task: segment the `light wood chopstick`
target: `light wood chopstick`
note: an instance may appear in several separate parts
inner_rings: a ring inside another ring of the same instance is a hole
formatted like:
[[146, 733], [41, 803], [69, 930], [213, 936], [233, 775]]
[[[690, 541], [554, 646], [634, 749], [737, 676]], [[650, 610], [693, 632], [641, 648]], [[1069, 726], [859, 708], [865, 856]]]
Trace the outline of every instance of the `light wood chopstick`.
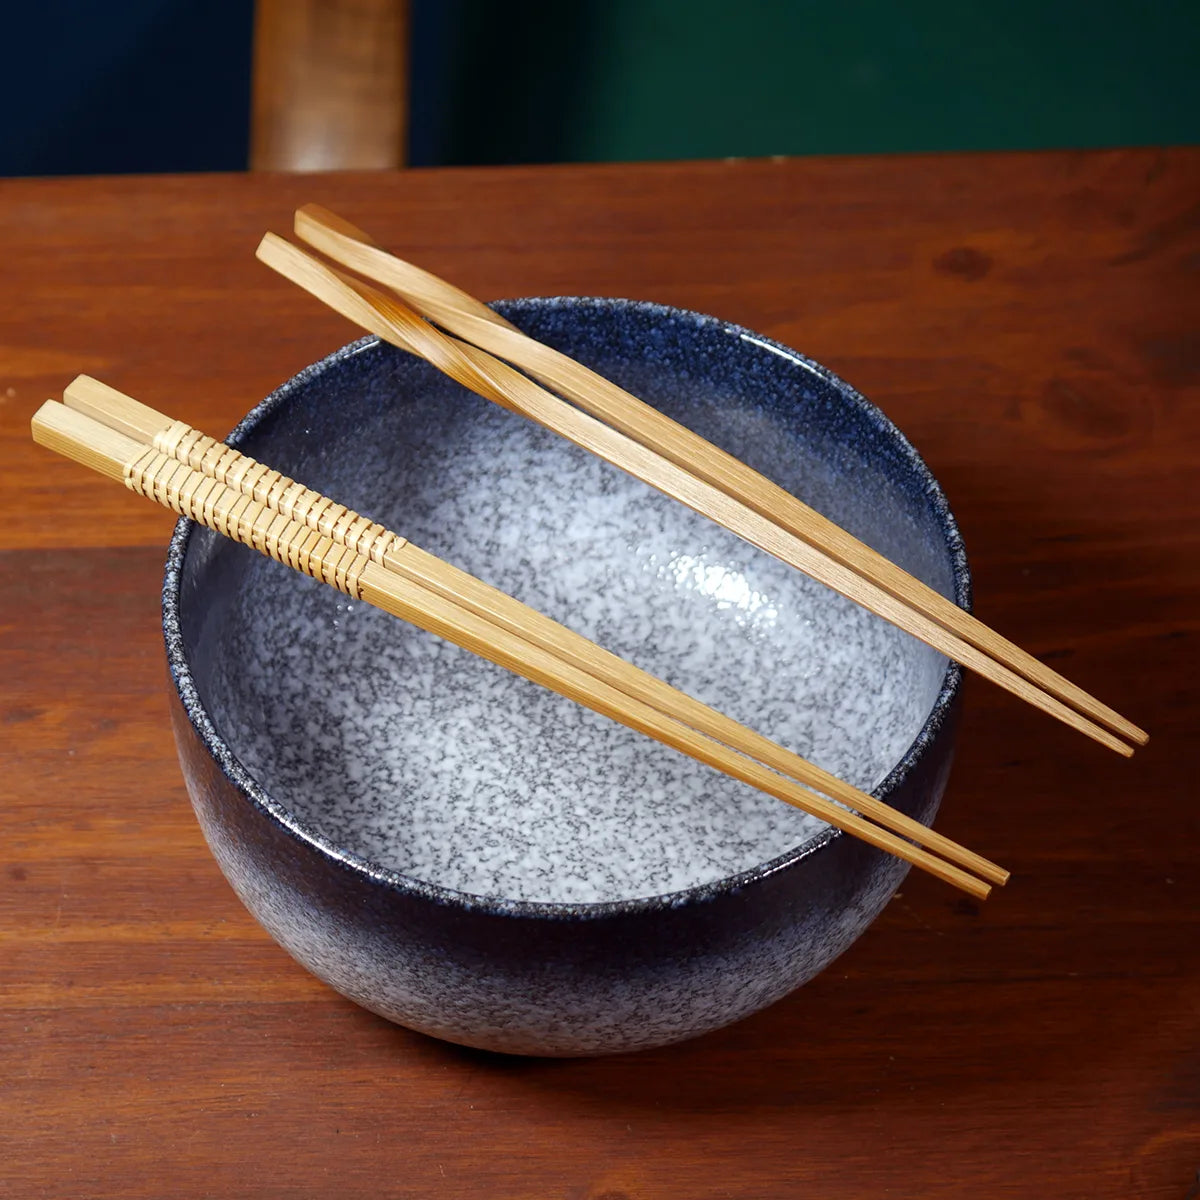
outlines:
[[652, 450], [553, 395], [503, 361], [470, 344], [440, 332], [398, 300], [331, 267], [270, 232], [257, 247], [260, 260], [366, 330], [421, 357], [473, 391], [552, 430], [741, 536], [747, 541], [800, 570], [1071, 727], [1126, 757], [1133, 750], [1113, 734], [868, 580], [755, 511]]
[[[385, 567], [554, 654], [608, 684], [810, 788], [815, 789], [993, 883], [1005, 884], [1010, 874], [1002, 868], [632, 664], [510, 596], [403, 539], [397, 538], [375, 558]], [[321, 506], [322, 497], [237, 451], [89, 376], [78, 376], [64, 391], [64, 404], [261, 501], [344, 544], [367, 546], [381, 528], [342, 506]]]
[[568, 356], [525, 335], [476, 298], [384, 250], [363, 231], [317, 205], [306, 205], [295, 212], [295, 234], [331, 259], [392, 290], [417, 311], [451, 333], [515, 365], [643, 445], [649, 447], [835, 559], [1034, 684], [1126, 740], [1142, 746], [1149, 740], [1146, 732], [1025, 651], [752, 468]]
[[[260, 486], [270, 496], [316, 510], [301, 494], [317, 495], [242, 456], [232, 469], [243, 483], [252, 480], [250, 492], [238, 490], [133, 436], [143, 415], [127, 408], [113, 428], [81, 412], [49, 400], [33, 418], [35, 440], [204, 525], [446, 639], [792, 805], [802, 809], [982, 899], [991, 890], [985, 882], [827, 800], [566, 661], [541, 646], [384, 565], [384, 555], [404, 540], [321, 496], [325, 509], [341, 510], [331, 525], [342, 532], [360, 530], [345, 545], [324, 534], [324, 518], [305, 525], [255, 496]], [[211, 467], [236, 451], [214, 442], [201, 455]]]

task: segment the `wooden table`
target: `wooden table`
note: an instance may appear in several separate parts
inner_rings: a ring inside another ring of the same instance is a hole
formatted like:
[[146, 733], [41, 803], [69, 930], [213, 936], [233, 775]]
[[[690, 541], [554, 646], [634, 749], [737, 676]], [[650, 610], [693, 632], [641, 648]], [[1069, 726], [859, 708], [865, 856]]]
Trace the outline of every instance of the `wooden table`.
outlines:
[[[808, 1197], [1194, 1197], [1200, 1130], [1196, 735], [1200, 152], [881, 158], [319, 176], [82, 179], [0, 183], [0, 728], [5, 742], [0, 854], [0, 1194], [18, 1197], [545, 1197], [604, 1200]], [[1152, 744], [1127, 764], [986, 685], [972, 684], [943, 830], [1014, 869], [1014, 881], [982, 907], [915, 875], [865, 937], [814, 983], [749, 1021], [674, 1049], [595, 1061], [509, 1060], [448, 1046], [387, 1024], [341, 999], [295, 965], [245, 914], [208, 855], [186, 800], [166, 723], [157, 593], [169, 517], [29, 443], [33, 409], [84, 370], [218, 434], [279, 381], [350, 337], [349, 326], [254, 262], [256, 239], [312, 198], [343, 212], [410, 257], [481, 295], [580, 293], [644, 297], [706, 311], [769, 333], [827, 363], [877, 401], [913, 439], [947, 489], [972, 554], [980, 615], [1151, 730]]]

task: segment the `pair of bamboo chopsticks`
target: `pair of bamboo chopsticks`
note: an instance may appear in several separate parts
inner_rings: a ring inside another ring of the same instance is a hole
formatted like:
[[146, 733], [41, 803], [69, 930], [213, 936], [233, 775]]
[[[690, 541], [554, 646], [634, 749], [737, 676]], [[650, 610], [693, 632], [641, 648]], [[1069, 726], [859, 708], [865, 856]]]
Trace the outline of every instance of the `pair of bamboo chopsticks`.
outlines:
[[[570, 358], [529, 338], [471, 296], [381, 249], [364, 232], [312, 204], [296, 211], [295, 234], [332, 260], [389, 289], [389, 294], [338, 270], [275, 235], [267, 233], [257, 251], [262, 261], [365, 329], [420, 356], [481, 395], [541, 423], [710, 518], [1042, 710], [1125, 757], [1149, 739], [1144, 731], [744, 464]], [[534, 378], [555, 389], [573, 405], [535, 383]]]
[[980, 898], [1009, 877], [1003, 869], [674, 688], [512, 598], [324, 496], [93, 379], [82, 375], [65, 390], [63, 403], [48, 401], [32, 419], [34, 439], [221, 533], [448, 640], [809, 813]]

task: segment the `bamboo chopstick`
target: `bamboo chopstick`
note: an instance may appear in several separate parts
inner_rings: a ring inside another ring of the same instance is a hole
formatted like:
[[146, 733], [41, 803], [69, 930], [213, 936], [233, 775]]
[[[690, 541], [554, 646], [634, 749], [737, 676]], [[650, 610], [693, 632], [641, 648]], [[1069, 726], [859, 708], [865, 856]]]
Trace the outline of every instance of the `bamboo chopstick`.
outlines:
[[[809, 787], [825, 794], [993, 883], [1004, 884], [1010, 876], [1004, 869], [675, 688], [517, 600], [403, 539], [395, 537], [375, 558], [383, 566], [523, 638], [634, 698]], [[89, 376], [80, 376], [63, 391], [66, 405], [278, 509], [285, 515], [346, 544], [365, 546], [383, 529], [341, 506], [321, 507], [322, 497], [237, 451]]]
[[563, 353], [529, 338], [485, 305], [459, 289], [382, 249], [364, 232], [316, 204], [295, 211], [295, 234], [331, 259], [394, 291], [418, 312], [453, 334], [512, 363], [643, 445], [657, 451], [866, 578], [1030, 681], [1128, 741], [1144, 746], [1149, 736], [1140, 728], [836, 525], [758, 472]]
[[[985, 882], [796, 784], [510, 630], [382, 564], [387, 554], [408, 544], [386, 530], [215, 442], [199, 448], [195, 431], [171, 421], [165, 434], [182, 447], [187, 441], [213, 471], [223, 460], [247, 491], [239, 490], [129, 434], [145, 432], [148, 410], [124, 396], [111, 417], [116, 428], [49, 400], [32, 419], [35, 440], [202, 524], [448, 640], [824, 820], [982, 899], [991, 889]], [[315, 517], [313, 524], [302, 524], [257, 496], [261, 491]], [[346, 545], [325, 534], [328, 512], [337, 511], [328, 527], [348, 537]]]
[[1038, 686], [1128, 741], [1142, 746], [1149, 740], [1146, 732], [1050, 668], [747, 465], [568, 356], [530, 338], [472, 296], [380, 248], [367, 234], [318, 205], [306, 205], [296, 211], [294, 227], [297, 236], [336, 262], [394, 291], [418, 312], [450, 332], [510, 362], [643, 445], [653, 449], [824, 552]]
[[257, 247], [260, 260], [366, 330], [419, 356], [480, 395], [534, 420], [734, 532], [752, 544], [800, 570], [1052, 716], [1124, 756], [1132, 755], [1132, 748], [1104, 728], [881, 587], [718, 488], [647, 447], [560, 399], [488, 352], [440, 332], [400, 301], [331, 267], [270, 232]]

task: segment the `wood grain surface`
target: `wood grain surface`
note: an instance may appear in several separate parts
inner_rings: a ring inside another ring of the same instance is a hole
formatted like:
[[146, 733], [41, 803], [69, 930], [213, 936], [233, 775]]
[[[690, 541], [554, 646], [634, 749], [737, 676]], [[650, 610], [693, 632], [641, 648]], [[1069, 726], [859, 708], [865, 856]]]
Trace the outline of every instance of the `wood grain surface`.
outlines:
[[[1189, 1197], [1200, 1169], [1200, 835], [1195, 794], [1200, 432], [1200, 151], [1036, 154], [297, 175], [0, 182], [0, 731], [5, 755], [0, 827], [0, 1194], [18, 1197], [547, 1197], [588, 1200], [914, 1197]], [[696, 308], [759, 329], [824, 361], [881, 405], [910, 436], [949, 492], [975, 569], [978, 615], [1150, 730], [1152, 743], [1127, 764], [993, 688], [973, 681], [940, 828], [1014, 870], [1013, 882], [981, 907], [915, 874], [864, 937], [816, 981], [755, 1018], [677, 1048], [595, 1061], [512, 1060], [452, 1047], [394, 1027], [344, 1001], [294, 964], [246, 915], [209, 856], [186, 801], [166, 720], [157, 591], [171, 517], [31, 445], [30, 414], [83, 370], [217, 435], [282, 379], [351, 337], [346, 324], [254, 261], [254, 245], [307, 200], [332, 207], [412, 259], [481, 296], [576, 293], [635, 296]]]

